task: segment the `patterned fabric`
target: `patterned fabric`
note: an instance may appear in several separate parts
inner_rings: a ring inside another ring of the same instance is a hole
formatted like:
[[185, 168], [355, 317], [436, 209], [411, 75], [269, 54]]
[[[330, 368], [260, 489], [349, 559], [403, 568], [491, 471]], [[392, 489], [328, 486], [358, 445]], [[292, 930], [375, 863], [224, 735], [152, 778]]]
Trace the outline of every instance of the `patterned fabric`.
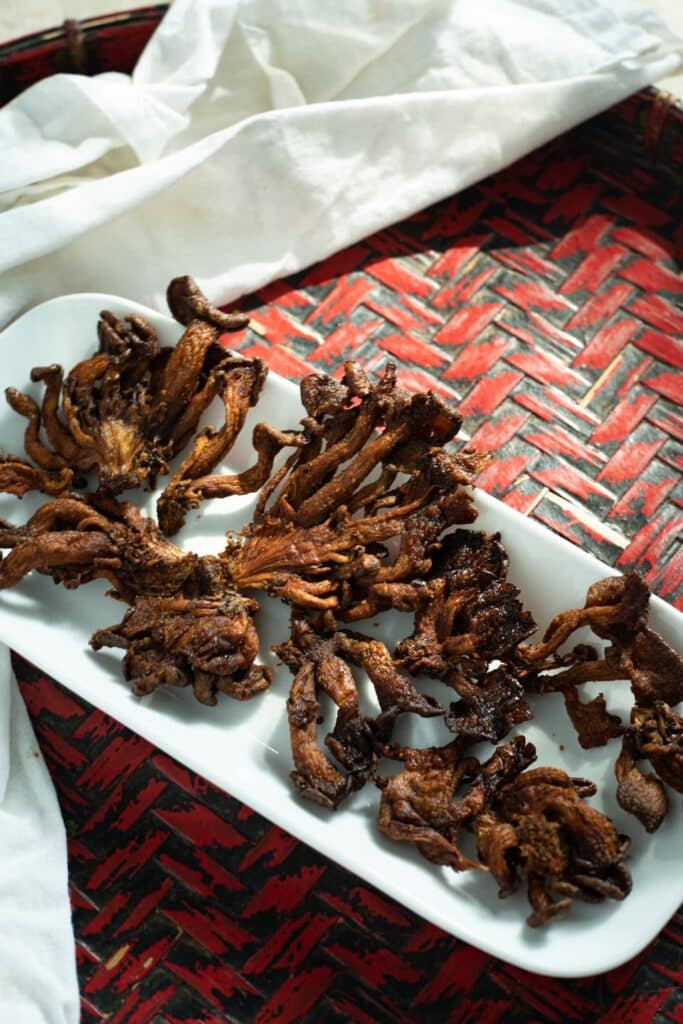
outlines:
[[[681, 279], [683, 112], [651, 89], [538, 151], [503, 173], [248, 299], [255, 326], [237, 339], [244, 352], [264, 357], [273, 370], [295, 379], [314, 368], [336, 373], [351, 355], [373, 370], [393, 358], [406, 387], [434, 387], [460, 404], [472, 442], [499, 455], [480, 483], [493, 494], [621, 569], [637, 568], [659, 595], [683, 609], [682, 497], [683, 419]], [[59, 794], [70, 837], [70, 872], [85, 1020], [124, 1024], [216, 1024], [220, 1022], [458, 1022], [586, 1021], [638, 1024], [683, 1020], [680, 914], [637, 959], [604, 976], [568, 982], [529, 975], [449, 937], [286, 834], [17, 658], [14, 667]], [[5, 98], [56, 68], [55, 60], [87, 60], [88, 70], [130, 69], [162, 11], [149, 8], [118, 19], [93, 22], [0, 49], [0, 88]]]

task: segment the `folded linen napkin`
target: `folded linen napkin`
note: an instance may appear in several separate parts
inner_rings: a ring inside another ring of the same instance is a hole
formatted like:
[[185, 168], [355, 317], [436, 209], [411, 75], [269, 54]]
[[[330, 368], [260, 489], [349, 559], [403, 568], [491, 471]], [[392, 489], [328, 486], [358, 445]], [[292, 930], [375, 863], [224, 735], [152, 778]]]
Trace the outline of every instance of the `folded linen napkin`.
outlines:
[[[190, 271], [214, 302], [224, 302], [303, 267], [490, 174], [548, 140], [681, 66], [683, 43], [652, 11], [627, 0], [346, 0], [176, 0], [131, 75], [55, 76], [29, 89], [0, 112], [0, 328], [37, 302], [72, 291], [114, 292], [162, 309], [167, 280]], [[3, 650], [0, 665], [0, 1021], [67, 1023], [77, 1019], [72, 938], [69, 933], [64, 842], [56, 801]]]

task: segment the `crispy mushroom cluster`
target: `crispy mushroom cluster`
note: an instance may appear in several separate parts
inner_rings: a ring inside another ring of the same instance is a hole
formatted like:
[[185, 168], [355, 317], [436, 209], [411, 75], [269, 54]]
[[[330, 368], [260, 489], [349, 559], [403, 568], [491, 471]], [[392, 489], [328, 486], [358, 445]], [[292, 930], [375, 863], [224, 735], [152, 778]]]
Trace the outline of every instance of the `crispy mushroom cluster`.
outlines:
[[[624, 810], [636, 817], [649, 833], [659, 828], [669, 808], [665, 784], [683, 794], [683, 719], [674, 706], [683, 700], [683, 658], [647, 625], [650, 591], [639, 576], [632, 574], [604, 579], [589, 588], [584, 608], [566, 611], [553, 618], [539, 644], [517, 648], [517, 658], [528, 689], [561, 692], [581, 746], [589, 748], [603, 745], [612, 737], [622, 736], [622, 748], [615, 764], [618, 802]], [[625, 728], [618, 717], [609, 713], [602, 693], [586, 703], [580, 699], [578, 687], [581, 683], [629, 679], [634, 700], [629, 725]], [[588, 625], [596, 636], [609, 644], [601, 658], [592, 647], [582, 644], [563, 656], [557, 652], [575, 630]], [[649, 761], [656, 774], [642, 771], [637, 762]]]
[[[287, 710], [294, 764], [292, 779], [298, 793], [332, 810], [369, 781], [380, 788], [379, 829], [391, 839], [411, 842], [427, 860], [457, 870], [488, 870], [505, 897], [525, 883], [535, 928], [566, 912], [573, 900], [624, 899], [632, 884], [625, 863], [628, 841], [608, 818], [586, 803], [594, 784], [551, 767], [530, 768], [537, 751], [523, 736], [505, 737], [532, 716], [527, 695], [560, 691], [584, 748], [623, 737], [615, 768], [619, 803], [653, 831], [668, 808], [666, 785], [683, 793], [683, 720], [674, 707], [683, 697], [682, 661], [647, 624], [648, 589], [637, 576], [611, 577], [590, 587], [584, 608], [557, 615], [538, 644], [524, 644], [536, 627], [507, 576], [508, 559], [499, 537], [469, 528], [476, 516], [470, 487], [489, 457], [454, 444], [462, 418], [433, 392], [411, 394], [399, 387], [392, 363], [373, 381], [356, 363], [347, 363], [339, 380], [313, 373], [300, 383], [305, 417], [286, 431], [258, 422], [252, 433], [253, 464], [239, 474], [220, 472], [264, 386], [266, 368], [223, 346], [221, 335], [246, 326], [249, 317], [213, 308], [190, 278], [180, 277], [167, 288], [168, 307], [185, 330], [175, 348], [165, 347], [142, 317], [101, 313], [96, 352], [66, 373], [58, 364], [33, 369], [31, 379], [45, 387], [40, 401], [9, 387], [6, 400], [27, 422], [23, 456], [0, 457], [0, 491], [18, 496], [37, 491], [49, 498], [22, 526], [0, 521], [0, 589], [12, 587], [33, 570], [70, 589], [100, 578], [127, 607], [121, 622], [95, 632], [90, 645], [124, 649], [123, 671], [138, 696], [165, 686], [191, 687], [198, 701], [213, 706], [221, 693], [243, 701], [269, 688], [271, 672], [258, 662], [257, 591], [285, 601], [291, 608], [290, 637], [273, 649], [294, 675]], [[259, 492], [254, 513], [218, 556], [200, 556], [170, 541], [191, 511], [207, 500]], [[394, 723], [408, 715], [441, 719], [454, 738], [444, 747], [411, 748], [394, 742]], [[628, 727], [608, 711], [603, 695], [583, 703], [578, 688], [583, 682], [630, 679], [635, 702]], [[413, 629], [393, 649], [354, 626], [388, 610], [411, 614]], [[169, 476], [153, 520], [121, 496], [125, 490], [154, 488], [158, 476]], [[583, 625], [609, 645], [602, 656], [584, 643], [562, 654], [560, 648]], [[422, 678], [436, 678], [453, 699], [442, 703], [424, 691]], [[201, 419], [215, 399], [223, 406], [221, 427], [201, 427]], [[336, 709], [333, 727], [319, 740], [323, 706], [330, 701]], [[461, 852], [463, 833], [473, 835], [476, 859]], [[488, 758], [475, 757], [471, 747], [484, 741], [494, 746]], [[387, 776], [387, 758], [403, 766]], [[647, 759], [656, 775], [641, 769]]]
[[[379, 818], [379, 829], [392, 839], [412, 842], [426, 859], [457, 870], [488, 869], [498, 884], [500, 897], [510, 896], [524, 880], [532, 912], [526, 923], [535, 928], [567, 912], [574, 899], [597, 903], [606, 897], [621, 901], [631, 891], [631, 879], [624, 862], [629, 839], [618, 834], [612, 822], [582, 799], [595, 793], [595, 786], [586, 780], [571, 778], [562, 770], [550, 767], [525, 770], [536, 758], [535, 748], [520, 735], [497, 748], [483, 764], [473, 757], [464, 755], [457, 740], [442, 748], [398, 749], [386, 752], [404, 762], [404, 768], [391, 778], [378, 780], [382, 790]], [[478, 860], [467, 858], [459, 847], [459, 836], [464, 829], [475, 835]]]
[[[98, 325], [99, 349], [65, 374], [60, 364], [33, 368], [30, 380], [45, 385], [41, 406], [30, 396], [8, 387], [6, 399], [13, 409], [28, 420], [24, 441], [25, 452], [42, 471], [71, 471], [80, 475], [96, 473], [100, 491], [115, 495], [132, 488], [154, 485], [157, 475], [169, 473], [168, 462], [182, 450], [195, 433], [201, 416], [215, 396], [230, 392], [231, 416], [239, 422], [240, 406], [233, 394], [247, 389], [251, 403], [255, 402], [266, 372], [260, 363], [238, 357], [218, 343], [219, 333], [244, 327], [249, 319], [241, 314], [225, 314], [212, 309], [189, 278], [178, 278], [168, 288], [170, 310], [187, 329], [175, 347], [162, 347], [154, 329], [136, 314], [122, 319], [104, 310]], [[242, 424], [230, 424], [235, 437]]]
[[[300, 433], [280, 434], [273, 442], [293, 449], [281, 468], [265, 479], [273, 466], [261, 454], [253, 472], [262, 490], [252, 522], [230, 540], [222, 556], [235, 587], [260, 589], [297, 607], [331, 612], [344, 623], [364, 619], [393, 605], [381, 592], [382, 585], [410, 582], [429, 571], [432, 550], [445, 530], [453, 524], [472, 522], [476, 514], [468, 488], [487, 458], [470, 451], [450, 452], [443, 449], [460, 428], [461, 418], [433, 393], [409, 394], [397, 386], [394, 366], [390, 363], [375, 384], [357, 364], [347, 363], [342, 382], [314, 374], [301, 381], [301, 396], [306, 413]], [[231, 493], [231, 478], [225, 478], [225, 493]]]

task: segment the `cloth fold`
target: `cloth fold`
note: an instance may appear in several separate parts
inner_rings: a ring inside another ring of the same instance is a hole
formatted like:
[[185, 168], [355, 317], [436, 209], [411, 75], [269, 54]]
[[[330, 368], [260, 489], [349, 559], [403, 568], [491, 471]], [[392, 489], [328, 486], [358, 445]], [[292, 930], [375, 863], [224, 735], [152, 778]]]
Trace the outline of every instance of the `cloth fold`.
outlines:
[[25, 707], [12, 672], [8, 649], [0, 644], [0, 1020], [13, 1024], [73, 1024], [80, 1018], [74, 943], [69, 904], [65, 833], [54, 788], [41, 754]]
[[682, 41], [649, 9], [628, 0], [482, 0], [475, 4], [445, 0], [352, 0], [344, 5], [331, 0], [176, 0], [130, 76], [109, 72], [90, 79], [62, 74], [32, 87], [0, 111], [0, 210], [0, 327], [37, 302], [68, 291], [113, 291], [156, 307], [162, 306], [165, 282], [181, 270], [191, 270], [214, 301], [226, 302], [285, 273], [293, 272], [478, 180], [681, 65]]
[[[626, 0], [322, 0], [175, 0], [130, 76], [111, 72], [90, 78], [61, 74], [34, 85], [0, 112], [0, 328], [36, 303], [67, 292], [112, 292], [163, 310], [166, 283], [177, 274], [191, 273], [214, 302], [223, 303], [304, 267], [487, 176], [681, 65], [683, 42], [648, 7]], [[66, 888], [65, 842], [55, 796], [2, 648], [0, 652], [0, 1021], [70, 1024], [79, 1018]]]

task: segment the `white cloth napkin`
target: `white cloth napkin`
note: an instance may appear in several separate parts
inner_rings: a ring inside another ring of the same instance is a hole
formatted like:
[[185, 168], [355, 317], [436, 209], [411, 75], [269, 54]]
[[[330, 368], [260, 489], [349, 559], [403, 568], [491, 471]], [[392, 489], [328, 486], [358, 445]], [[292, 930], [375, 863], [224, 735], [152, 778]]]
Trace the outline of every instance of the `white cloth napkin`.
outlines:
[[[36, 303], [60, 294], [92, 290], [115, 293], [161, 308], [168, 279], [190, 272], [215, 302], [224, 302], [307, 265], [478, 180], [680, 66], [683, 43], [652, 11], [628, 0], [315, 0], [176, 0], [131, 76], [108, 72], [91, 79], [59, 74], [30, 88], [0, 113], [0, 327]], [[12, 704], [12, 721], [0, 703], [0, 1021], [65, 1023], [77, 1020], [72, 944], [68, 929], [63, 832], [49, 779], [39, 760], [24, 709], [0, 651], [0, 698]]]
[[25, 707], [12, 674], [8, 649], [0, 644], [0, 1020], [5, 1024], [73, 1024], [79, 1020], [79, 1003], [73, 937], [68, 896], [65, 832], [52, 782], [42, 757]]
[[679, 66], [683, 44], [653, 11], [626, 0], [337, 0], [176, 0], [130, 77], [109, 72], [92, 79], [61, 74], [37, 84], [0, 111], [0, 201], [0, 327], [38, 301], [71, 291], [108, 291], [161, 307], [166, 282], [180, 272], [191, 272], [214, 300], [223, 302], [309, 264], [358, 239], [476, 181]]

